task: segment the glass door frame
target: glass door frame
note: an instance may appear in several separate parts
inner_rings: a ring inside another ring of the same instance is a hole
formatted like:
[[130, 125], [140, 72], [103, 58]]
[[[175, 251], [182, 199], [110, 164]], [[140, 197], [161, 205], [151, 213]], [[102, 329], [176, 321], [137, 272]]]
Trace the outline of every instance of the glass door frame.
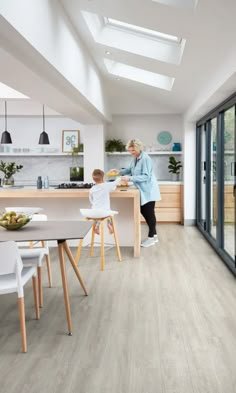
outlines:
[[[234, 153], [234, 207], [235, 219], [234, 238], [235, 246], [234, 250], [236, 250], [236, 165], [236, 92], [234, 94], [198, 121], [196, 125], [196, 155], [197, 159], [196, 166], [196, 188], [197, 192], [196, 199], [196, 207], [197, 227], [234, 274], [236, 275], [236, 255], [233, 259], [224, 249], [224, 167], [224, 112], [234, 106], [235, 110], [235, 122]], [[217, 216], [216, 239], [213, 238], [210, 233], [211, 217], [211, 120], [215, 118], [217, 119], [217, 134], [216, 161], [217, 207]], [[201, 222], [201, 213], [202, 209], [201, 204], [201, 192], [202, 188], [201, 181], [201, 133], [204, 126], [206, 134], [206, 155], [205, 159], [206, 175], [206, 193], [205, 197], [206, 221], [204, 227]]]

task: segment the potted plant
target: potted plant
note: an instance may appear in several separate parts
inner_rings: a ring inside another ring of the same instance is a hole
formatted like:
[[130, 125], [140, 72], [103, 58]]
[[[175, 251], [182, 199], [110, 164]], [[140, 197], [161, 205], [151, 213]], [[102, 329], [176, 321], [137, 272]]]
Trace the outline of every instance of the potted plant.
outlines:
[[120, 152], [125, 151], [125, 145], [122, 141], [121, 139], [110, 139], [105, 142], [105, 151], [108, 152]]
[[72, 155], [79, 155], [77, 154], [84, 151], [84, 145], [81, 143], [80, 145], [79, 143], [77, 147], [73, 147], [72, 151]]
[[0, 164], [0, 171], [4, 173], [4, 177], [2, 181], [2, 185], [6, 187], [10, 187], [14, 185], [14, 180], [13, 175], [17, 172], [24, 167], [21, 165], [16, 165], [16, 163], [14, 162], [5, 162], [1, 161]]
[[174, 156], [170, 156], [169, 159], [169, 166], [168, 164], [169, 173], [172, 173], [173, 180], [178, 181], [179, 179], [180, 171], [182, 167], [181, 161], [179, 160], [177, 161]]

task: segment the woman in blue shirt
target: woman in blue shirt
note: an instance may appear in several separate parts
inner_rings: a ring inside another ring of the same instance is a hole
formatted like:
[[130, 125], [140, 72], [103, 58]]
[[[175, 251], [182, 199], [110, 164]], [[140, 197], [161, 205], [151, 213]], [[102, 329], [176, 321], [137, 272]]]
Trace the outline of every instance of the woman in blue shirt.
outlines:
[[149, 230], [147, 239], [141, 242], [141, 247], [148, 247], [154, 245], [158, 240], [156, 230], [155, 203], [161, 199], [159, 188], [153, 169], [152, 161], [148, 154], [143, 151], [143, 143], [137, 139], [132, 139], [127, 143], [126, 148], [133, 157], [129, 167], [121, 170], [114, 169], [110, 170], [121, 175], [121, 180], [126, 181], [132, 181], [139, 190], [140, 192], [140, 210], [148, 226]]

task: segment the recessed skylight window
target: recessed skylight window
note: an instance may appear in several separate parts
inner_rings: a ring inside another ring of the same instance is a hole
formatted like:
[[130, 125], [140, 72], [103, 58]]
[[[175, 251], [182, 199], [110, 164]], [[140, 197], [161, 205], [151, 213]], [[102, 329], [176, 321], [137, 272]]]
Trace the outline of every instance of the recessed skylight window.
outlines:
[[151, 86], [170, 91], [172, 88], [174, 82], [174, 78], [159, 74], [148, 71], [121, 63], [113, 61], [109, 59], [104, 59], [104, 63], [109, 73], [117, 76], [141, 83]]
[[152, 38], [163, 39], [168, 41], [180, 43], [181, 42], [181, 38], [163, 33], [138, 26], [130, 24], [117, 20], [110, 18], [105, 18], [107, 17], [104, 18], [105, 24], [109, 24], [112, 27], [120, 28], [124, 30], [127, 30], [134, 33], [144, 35], [148, 38]]
[[142, 27], [140, 27], [106, 17], [101, 17], [96, 14], [85, 11], [81, 11], [83, 16], [93, 38], [95, 42], [110, 48], [114, 48], [144, 57], [172, 64], [180, 65], [180, 64], [184, 49], [186, 40], [182, 38], [170, 35]]

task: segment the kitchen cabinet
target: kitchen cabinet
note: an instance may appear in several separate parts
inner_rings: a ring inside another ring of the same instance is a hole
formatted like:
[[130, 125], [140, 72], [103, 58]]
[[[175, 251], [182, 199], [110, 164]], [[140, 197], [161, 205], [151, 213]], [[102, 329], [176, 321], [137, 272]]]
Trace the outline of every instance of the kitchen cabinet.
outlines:
[[[234, 223], [235, 220], [234, 203], [233, 184], [225, 184], [224, 189], [224, 222], [227, 223]], [[215, 183], [213, 186], [213, 224], [216, 225], [217, 221], [217, 186]]]
[[224, 222], [229, 223], [234, 223], [235, 218], [234, 213], [234, 199], [233, 188], [233, 184], [228, 184], [230, 185], [225, 185], [224, 190]]
[[[160, 185], [161, 201], [156, 202], [155, 207], [155, 211], [157, 222], [161, 223], [162, 222], [183, 223], [183, 184], [166, 184], [164, 185]], [[141, 214], [141, 222], [144, 223], [145, 221]]]

